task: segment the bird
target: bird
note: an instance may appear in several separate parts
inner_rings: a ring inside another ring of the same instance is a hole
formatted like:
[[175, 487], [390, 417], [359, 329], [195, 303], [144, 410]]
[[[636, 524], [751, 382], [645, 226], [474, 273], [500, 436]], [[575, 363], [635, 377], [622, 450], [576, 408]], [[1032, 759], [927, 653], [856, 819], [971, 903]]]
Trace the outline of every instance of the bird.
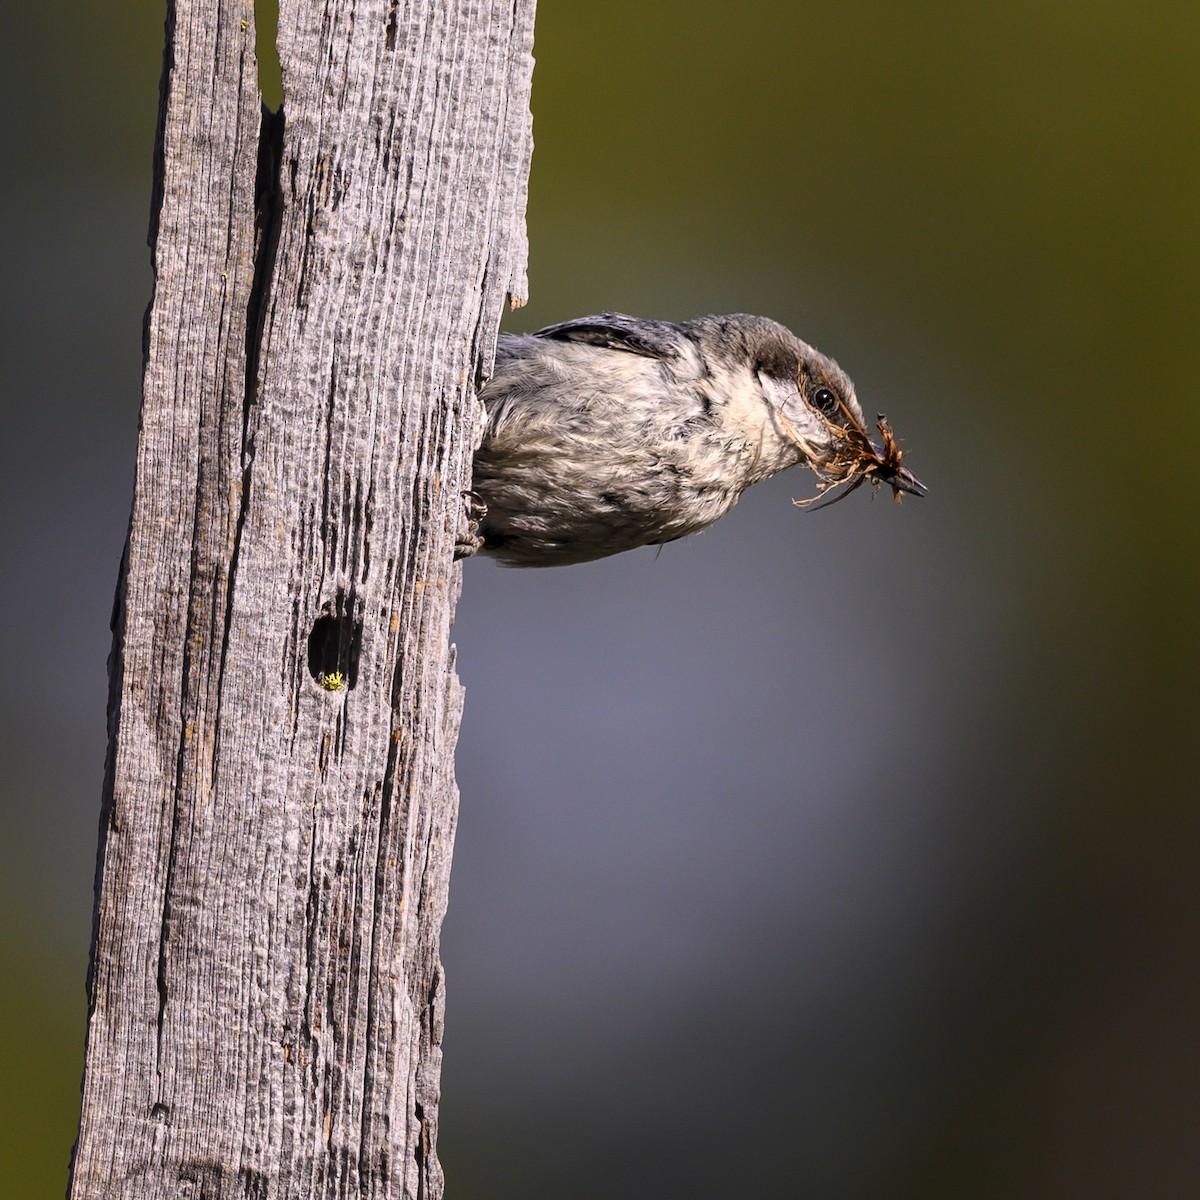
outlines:
[[770, 318], [737, 313], [674, 323], [608, 312], [561, 322], [533, 333], [500, 336], [493, 373], [482, 387], [483, 433], [474, 457], [468, 503], [469, 527], [459, 544], [460, 556], [479, 551], [513, 567], [547, 567], [587, 562], [643, 546], [665, 544], [703, 529], [729, 511], [746, 488], [791, 466], [807, 467], [817, 475], [817, 495], [798, 504], [833, 503], [866, 482], [892, 487], [894, 496], [926, 494], [926, 486], [901, 462], [903, 454], [884, 415], [877, 417], [882, 449], [872, 443], [852, 382], [837, 363]]

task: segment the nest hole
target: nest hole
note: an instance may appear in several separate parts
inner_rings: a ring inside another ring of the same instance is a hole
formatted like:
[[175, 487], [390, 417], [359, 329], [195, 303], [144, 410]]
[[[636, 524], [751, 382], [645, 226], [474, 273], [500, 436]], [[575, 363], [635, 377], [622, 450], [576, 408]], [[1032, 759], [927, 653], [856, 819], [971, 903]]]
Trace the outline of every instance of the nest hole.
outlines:
[[322, 687], [333, 691], [353, 689], [357, 683], [362, 634], [362, 622], [349, 616], [327, 613], [316, 619], [308, 639], [308, 667], [311, 677]]

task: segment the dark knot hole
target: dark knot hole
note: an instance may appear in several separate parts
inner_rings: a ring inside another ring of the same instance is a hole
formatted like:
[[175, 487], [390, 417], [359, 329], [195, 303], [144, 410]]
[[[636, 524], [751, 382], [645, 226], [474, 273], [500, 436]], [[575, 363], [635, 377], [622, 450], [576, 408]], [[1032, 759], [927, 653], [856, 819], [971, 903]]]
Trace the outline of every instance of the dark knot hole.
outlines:
[[326, 613], [317, 619], [308, 638], [308, 668], [311, 676], [318, 684], [330, 690], [354, 689], [357, 682], [362, 633], [362, 622], [349, 616]]

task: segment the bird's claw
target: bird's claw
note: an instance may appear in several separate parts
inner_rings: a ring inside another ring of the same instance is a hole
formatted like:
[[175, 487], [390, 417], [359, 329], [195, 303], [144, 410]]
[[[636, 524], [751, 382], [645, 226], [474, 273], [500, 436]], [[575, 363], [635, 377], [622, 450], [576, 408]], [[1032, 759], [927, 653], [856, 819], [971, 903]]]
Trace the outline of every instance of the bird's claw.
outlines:
[[486, 503], [473, 491], [462, 492], [464, 503], [464, 519], [459, 528], [456, 540], [454, 556], [456, 560], [467, 558], [475, 554], [483, 546], [483, 539], [479, 532], [480, 526], [488, 511]]

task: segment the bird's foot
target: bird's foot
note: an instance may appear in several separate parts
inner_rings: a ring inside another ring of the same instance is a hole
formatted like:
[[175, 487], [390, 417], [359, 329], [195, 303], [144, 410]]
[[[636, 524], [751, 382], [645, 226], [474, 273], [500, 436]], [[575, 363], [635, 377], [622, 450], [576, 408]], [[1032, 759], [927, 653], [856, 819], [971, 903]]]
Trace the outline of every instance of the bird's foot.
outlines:
[[474, 555], [482, 546], [484, 540], [479, 532], [480, 526], [488, 511], [487, 506], [474, 491], [464, 491], [463, 495], [464, 503], [464, 519], [458, 531], [455, 547], [455, 560], [463, 559]]

